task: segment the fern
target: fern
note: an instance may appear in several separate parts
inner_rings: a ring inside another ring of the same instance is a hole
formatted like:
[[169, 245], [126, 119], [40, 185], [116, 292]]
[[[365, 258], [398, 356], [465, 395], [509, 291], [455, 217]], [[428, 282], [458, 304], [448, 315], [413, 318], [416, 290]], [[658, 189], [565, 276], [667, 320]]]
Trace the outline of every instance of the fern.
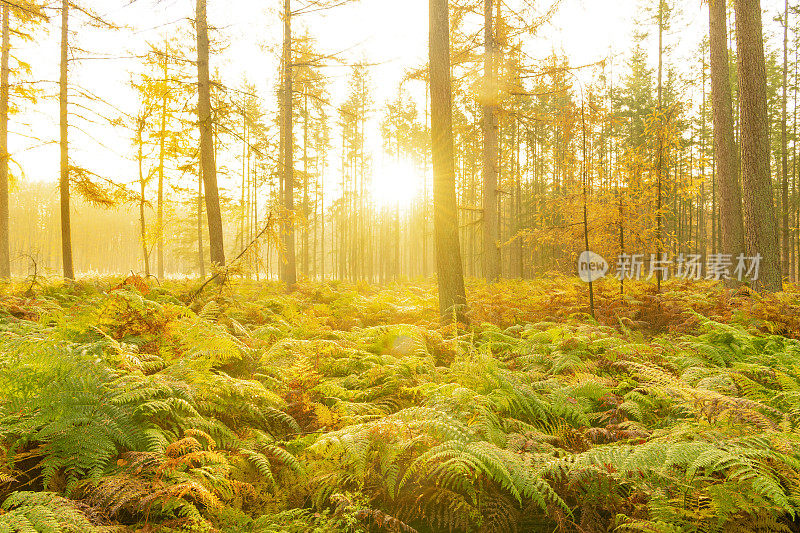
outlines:
[[36, 533], [40, 532], [57, 533], [92, 533], [100, 531], [86, 517], [76, 504], [53, 493], [43, 492], [16, 492], [9, 496], [2, 504], [2, 509], [7, 512], [0, 514], [0, 532], [7, 533]]

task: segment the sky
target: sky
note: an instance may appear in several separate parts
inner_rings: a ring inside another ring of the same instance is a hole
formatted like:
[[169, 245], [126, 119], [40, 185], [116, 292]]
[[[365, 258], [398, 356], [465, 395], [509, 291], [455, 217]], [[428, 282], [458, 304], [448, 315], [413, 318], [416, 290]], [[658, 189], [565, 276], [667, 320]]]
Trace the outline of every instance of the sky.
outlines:
[[[321, 51], [341, 52], [348, 62], [363, 61], [369, 62], [374, 100], [380, 107], [396, 94], [397, 86], [406, 71], [423, 65], [427, 54], [428, 0], [362, 0], [351, 5], [296, 18], [294, 30], [298, 34], [307, 31], [317, 38]], [[109, 20], [127, 27], [119, 32], [96, 30], [80, 23], [86, 18], [75, 14], [72, 38], [77, 48], [72, 57], [83, 58], [72, 64], [71, 81], [106, 100], [111, 105], [102, 105], [105, 114], [135, 113], [137, 104], [129, 85], [132, 70], [137, 70], [137, 61], [128, 58], [146, 51], [148, 42], [162, 42], [164, 33], [187, 27], [194, 8], [194, 0], [83, 0], [85, 4]], [[271, 105], [283, 29], [279, 14], [282, 0], [209, 0], [209, 24], [217, 28], [217, 39], [231, 43], [223, 53], [212, 57], [212, 68], [218, 68], [226, 82], [236, 85], [246, 77]], [[556, 15], [527, 45], [530, 54], [543, 58], [554, 50], [568, 56], [572, 65], [590, 64], [615, 54], [614, 65], [622, 65], [620, 53], [629, 49], [636, 21], [646, 0], [562, 0]], [[54, 142], [58, 135], [58, 104], [55, 98], [44, 99], [11, 119], [10, 148], [26, 180], [55, 182], [58, 174], [58, 150]], [[136, 178], [129, 135], [100, 126], [89, 131], [72, 130], [74, 161], [123, 182], [131, 182]], [[684, 70], [707, 28], [707, 11], [698, 0], [681, 1], [683, 14], [674, 34], [666, 36], [666, 43], [673, 47], [672, 62]], [[59, 12], [53, 11], [50, 32], [37, 34], [36, 41], [15, 45], [15, 53], [33, 66], [33, 79], [53, 81], [58, 79]], [[377, 111], [371, 119], [368, 134], [378, 177], [397, 175], [398, 168], [387, 168], [382, 153]], [[342, 65], [326, 69], [331, 78], [332, 101], [337, 104], [346, 98], [348, 69]], [[783, 6], [781, 0], [762, 0], [766, 25]], [[58, 90], [52, 82], [40, 85], [52, 97]], [[546, 9], [552, 0], [535, 0], [536, 9]], [[651, 55], [655, 52], [656, 41], [654, 33], [647, 41]], [[294, 10], [305, 5], [301, 0], [293, 0]]]

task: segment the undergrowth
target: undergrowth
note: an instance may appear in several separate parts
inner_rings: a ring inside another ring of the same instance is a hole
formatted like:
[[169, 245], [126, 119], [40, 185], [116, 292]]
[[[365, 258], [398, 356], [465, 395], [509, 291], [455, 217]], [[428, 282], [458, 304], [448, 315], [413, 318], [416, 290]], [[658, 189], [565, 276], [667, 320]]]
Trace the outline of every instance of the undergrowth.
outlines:
[[585, 286], [563, 277], [495, 284], [470, 283], [470, 327], [440, 325], [433, 284], [379, 286], [304, 282], [287, 296], [277, 284], [241, 281], [208, 290], [195, 301], [196, 282], [147, 283], [138, 278], [87, 281], [69, 285], [3, 286], [0, 300], [0, 532], [152, 532], [569, 531], [726, 532], [796, 531], [800, 486], [800, 305], [795, 290], [764, 298], [742, 289], [733, 293], [715, 284], [670, 281], [660, 296], [649, 283], [631, 284], [623, 297], [614, 281], [596, 285], [596, 319], [587, 314]]

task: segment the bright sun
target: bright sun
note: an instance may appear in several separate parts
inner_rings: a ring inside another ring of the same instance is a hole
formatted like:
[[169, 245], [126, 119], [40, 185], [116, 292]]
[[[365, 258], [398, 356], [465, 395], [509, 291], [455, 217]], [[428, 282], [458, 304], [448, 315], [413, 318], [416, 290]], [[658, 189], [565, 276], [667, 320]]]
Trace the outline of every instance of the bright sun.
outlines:
[[372, 196], [375, 203], [378, 208], [398, 207], [403, 208], [409, 207], [416, 198], [423, 192], [424, 184], [424, 175], [411, 161], [400, 159], [402, 160], [387, 160], [374, 172], [372, 187]]

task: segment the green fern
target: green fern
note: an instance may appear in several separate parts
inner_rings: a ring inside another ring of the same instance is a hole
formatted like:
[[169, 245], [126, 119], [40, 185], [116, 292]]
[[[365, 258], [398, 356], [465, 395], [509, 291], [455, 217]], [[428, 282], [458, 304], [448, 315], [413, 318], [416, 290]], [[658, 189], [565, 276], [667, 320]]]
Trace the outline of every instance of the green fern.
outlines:
[[16, 492], [9, 496], [2, 505], [2, 509], [7, 512], [0, 514], [0, 532], [7, 533], [92, 533], [100, 531], [86, 517], [76, 504], [53, 493], [43, 492]]

